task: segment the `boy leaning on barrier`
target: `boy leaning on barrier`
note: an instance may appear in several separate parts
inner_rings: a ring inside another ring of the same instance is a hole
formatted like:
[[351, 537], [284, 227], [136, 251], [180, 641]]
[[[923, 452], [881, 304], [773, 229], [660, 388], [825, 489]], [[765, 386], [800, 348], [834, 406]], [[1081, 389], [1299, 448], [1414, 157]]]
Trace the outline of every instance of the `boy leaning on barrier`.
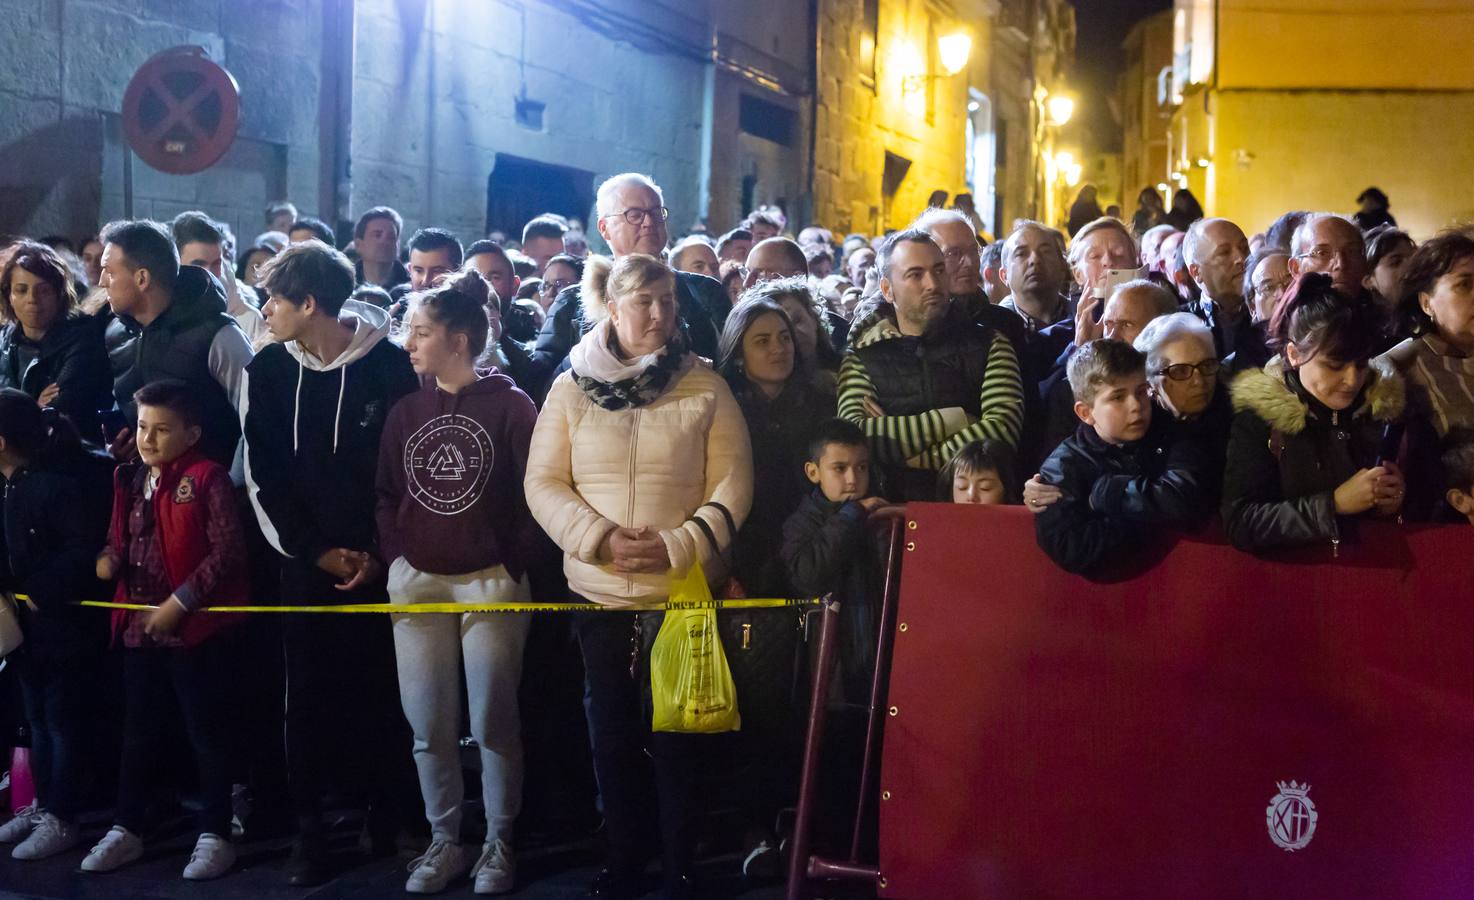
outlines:
[[1084, 345], [1070, 359], [1067, 375], [1075, 398], [1075, 413], [1081, 422], [1075, 434], [1061, 443], [1041, 467], [1041, 481], [1059, 488], [1060, 498], [1037, 512], [1036, 531], [1039, 546], [1064, 570], [1085, 575], [1096, 573], [1147, 539], [1155, 528], [1193, 526], [1208, 514], [1211, 500], [1205, 487], [1209, 458], [1201, 442], [1184, 438], [1173, 440], [1169, 421], [1154, 422], [1144, 355], [1125, 342], [1103, 339]]
[[123, 643], [124, 733], [115, 824], [81, 862], [82, 872], [110, 872], [143, 856], [142, 832], [171, 727], [166, 719], [177, 708], [195, 756], [200, 788], [199, 837], [182, 877], [192, 880], [212, 879], [228, 872], [237, 858], [230, 837], [233, 766], [230, 706], [219, 702], [230, 687], [229, 658], [212, 643], [237, 617], [198, 613], [203, 607], [244, 603], [249, 592], [246, 545], [228, 469], [200, 454], [202, 407], [192, 388], [182, 382], [160, 381], [143, 386], [133, 397], [138, 409], [136, 440], [142, 466], [120, 466], [115, 477], [114, 504], [108, 544], [96, 561], [97, 576], [104, 581], [118, 578], [118, 601], [157, 607], [150, 610], [118, 610], [113, 617], [113, 635]]
[[866, 694], [869, 670], [873, 664], [878, 615], [875, 593], [879, 567], [875, 541], [868, 533], [866, 523], [870, 515], [887, 504], [882, 497], [870, 495], [870, 455], [865, 436], [858, 426], [844, 419], [832, 419], [818, 426], [811, 439], [805, 473], [815, 488], [784, 524], [782, 554], [791, 585], [804, 596], [821, 596], [832, 593], [841, 601], [842, 631], [840, 662], [847, 699], [857, 700]]

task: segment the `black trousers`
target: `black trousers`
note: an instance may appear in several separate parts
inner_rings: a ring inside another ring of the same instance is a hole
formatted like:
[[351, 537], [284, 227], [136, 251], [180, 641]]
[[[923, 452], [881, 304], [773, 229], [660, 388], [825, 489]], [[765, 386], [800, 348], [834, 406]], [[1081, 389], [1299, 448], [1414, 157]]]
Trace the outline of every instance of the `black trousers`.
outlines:
[[93, 720], [93, 695], [100, 651], [93, 650], [62, 656], [35, 654], [24, 646], [14, 655], [31, 739], [30, 764], [40, 805], [64, 821], [72, 822], [85, 806], [85, 788], [92, 754]]
[[575, 613], [573, 624], [586, 668], [585, 704], [597, 780], [607, 825], [610, 865], [619, 868], [638, 868], [652, 855], [647, 839], [654, 809], [662, 841], [662, 862], [667, 879], [690, 872], [700, 806], [698, 790], [702, 761], [714, 755], [723, 742], [724, 735], [689, 735], [651, 731], [646, 699], [649, 670], [642, 647], [634, 676], [630, 671], [636, 642], [636, 613]]
[[[286, 673], [285, 739], [291, 807], [304, 831], [321, 827], [322, 797], [329, 787], [345, 787], [367, 798], [379, 824], [423, 828], [424, 812], [412, 759], [412, 733], [401, 708], [390, 619], [387, 615], [351, 614], [289, 614], [281, 617]], [[297, 605], [388, 602], [382, 584], [345, 593], [334, 589], [335, 579], [315, 567], [288, 559], [282, 571], [282, 595], [286, 603]]]
[[231, 654], [223, 651], [222, 637], [193, 648], [125, 649], [124, 654], [125, 721], [116, 823], [136, 833], [143, 833], [147, 809], [157, 787], [160, 765], [168, 751], [162, 746], [172, 717], [181, 717], [198, 766], [200, 793], [203, 807], [199, 814], [199, 831], [230, 837], [232, 775], [234, 764], [232, 749], [232, 711], [229, 700]]

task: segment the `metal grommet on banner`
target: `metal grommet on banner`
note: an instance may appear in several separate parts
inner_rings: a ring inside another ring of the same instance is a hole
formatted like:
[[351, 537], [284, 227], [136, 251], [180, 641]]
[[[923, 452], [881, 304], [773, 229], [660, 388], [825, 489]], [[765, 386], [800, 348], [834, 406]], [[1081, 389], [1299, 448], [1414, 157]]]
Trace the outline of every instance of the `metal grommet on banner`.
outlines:
[[888, 711], [889, 715], [893, 717], [897, 716], [899, 711], [897, 706], [891, 706]]
[[909, 552], [915, 550], [916, 546], [915, 541], [911, 541], [906, 543], [906, 550]]
[[888, 887], [888, 880], [883, 876], [878, 876], [878, 886], [883, 889]]
[[918, 526], [918, 522], [915, 520], [908, 520], [907, 525], [908, 530], [917, 530]]
[[903, 622], [898, 625], [898, 629], [900, 632], [904, 632], [908, 631], [908, 624]]
[[891, 792], [888, 790], [882, 791], [881, 798], [884, 801], [889, 801], [891, 798]]

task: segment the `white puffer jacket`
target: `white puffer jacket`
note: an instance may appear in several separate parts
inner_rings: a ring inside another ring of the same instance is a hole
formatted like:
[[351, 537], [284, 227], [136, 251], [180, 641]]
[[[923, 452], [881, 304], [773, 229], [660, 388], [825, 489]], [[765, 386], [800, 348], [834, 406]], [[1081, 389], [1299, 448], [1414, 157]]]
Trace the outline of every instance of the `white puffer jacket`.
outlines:
[[638, 408], [610, 411], [595, 405], [565, 371], [553, 383], [533, 432], [525, 479], [525, 494], [533, 516], [565, 553], [565, 572], [572, 590], [594, 602], [614, 607], [649, 608], [661, 606], [668, 597], [669, 575], [618, 573], [598, 559], [600, 544], [614, 527], [652, 527], [664, 538], [675, 574], [684, 574], [698, 558], [713, 586], [725, 581], [726, 567], [693, 516], [699, 516], [725, 552], [734, 537], [721, 510], [703, 504], [721, 503], [740, 527], [749, 512], [752, 494], [751, 449], [745, 420], [724, 379], [698, 362], [677, 375], [658, 400]]

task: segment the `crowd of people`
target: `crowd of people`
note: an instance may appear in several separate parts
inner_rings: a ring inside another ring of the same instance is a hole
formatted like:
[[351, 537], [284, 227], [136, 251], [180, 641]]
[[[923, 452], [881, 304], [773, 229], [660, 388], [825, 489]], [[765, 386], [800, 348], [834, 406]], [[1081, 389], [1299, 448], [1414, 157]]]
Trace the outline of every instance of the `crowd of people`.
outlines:
[[[516, 885], [515, 828], [577, 777], [538, 775], [538, 757], [590, 771], [608, 854], [588, 896], [638, 896], [646, 865], [659, 854], [667, 897], [694, 896], [693, 865], [712, 773], [742, 766], [743, 871], [754, 877], [781, 872], [781, 810], [792, 803], [801, 634], [792, 609], [722, 610], [718, 619], [738, 691], [743, 730], [724, 736], [651, 731], [649, 657], [673, 579], [699, 564], [718, 597], [844, 597], [837, 705], [865, 700], [877, 633], [878, 547], [866, 521], [885, 506], [912, 501], [1025, 505], [1043, 551], [1065, 570], [1095, 577], [1132, 565], [1154, 538], [1219, 522], [1232, 544], [1254, 553], [1338, 554], [1364, 522], [1474, 522], [1474, 230], [1454, 228], [1418, 244], [1392, 221], [1382, 192], [1369, 188], [1357, 217], [1293, 210], [1253, 235], [1179, 191], [1169, 207], [1149, 188], [1130, 223], [1084, 206], [1071, 236], [1032, 219], [987, 242], [971, 204], [938, 202], [901, 230], [842, 238], [815, 224], [791, 233], [782, 211], [762, 207], [729, 233], [670, 238], [662, 189], [645, 175], [618, 174], [597, 188], [595, 227], [610, 253], [592, 254], [580, 224], [550, 213], [466, 247], [450, 231], [426, 226], [403, 241], [401, 216], [386, 206], [363, 212], [349, 242], [286, 203], [267, 209], [267, 230], [246, 247], [207, 213], [112, 223], [86, 242], [16, 240], [0, 258], [0, 587], [14, 597], [25, 640], [11, 655], [23, 698], [37, 800], [0, 826], [16, 860], [44, 859], [81, 845], [99, 757], [117, 765], [112, 824], [80, 862], [83, 873], [111, 872], [141, 858], [169, 790], [192, 792], [199, 836], [182, 875], [207, 880], [231, 871], [239, 841], [280, 827], [294, 836], [287, 880], [309, 886], [331, 877], [329, 802], [365, 808], [364, 844], [375, 854], [415, 846], [406, 891], [431, 894], [469, 876], [477, 893], [504, 893]], [[234, 615], [200, 611], [230, 605], [514, 603], [533, 599], [574, 604], [568, 614]], [[467, 821], [461, 751], [467, 730], [478, 757], [485, 833]], [[109, 666], [121, 674], [121, 720], [112, 734], [95, 713], [96, 686]], [[586, 720], [589, 756], [570, 753], [559, 709]], [[582, 687], [560, 692], [572, 646]], [[117, 601], [110, 616], [74, 605], [85, 598]]]

